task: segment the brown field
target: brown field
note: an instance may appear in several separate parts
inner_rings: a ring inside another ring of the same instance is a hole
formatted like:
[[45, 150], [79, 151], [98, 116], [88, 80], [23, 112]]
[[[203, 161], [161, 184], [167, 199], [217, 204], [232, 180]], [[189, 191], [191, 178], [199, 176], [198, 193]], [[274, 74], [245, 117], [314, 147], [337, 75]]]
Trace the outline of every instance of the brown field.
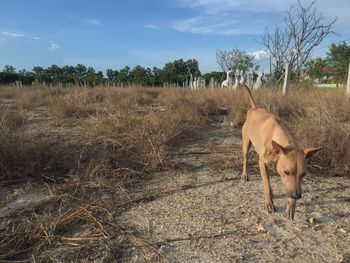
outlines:
[[292, 222], [283, 217], [285, 199], [280, 179], [272, 175], [272, 186], [276, 195], [277, 213], [269, 214], [264, 213], [262, 187], [255, 153], [251, 151], [250, 169], [253, 180], [243, 185], [239, 181], [242, 160], [240, 131], [248, 106], [246, 94], [241, 91], [215, 90], [190, 91], [181, 89], [145, 88], [28, 88], [0, 87], [0, 262], [234, 262], [281, 261], [350, 262], [350, 101], [345, 98], [343, 89], [321, 90], [294, 88], [288, 97], [282, 97], [279, 90], [265, 89], [254, 93], [258, 106], [266, 108], [283, 118], [295, 134], [302, 146], [324, 147], [310, 162], [309, 173], [304, 184], [304, 196], [297, 206], [296, 219]]

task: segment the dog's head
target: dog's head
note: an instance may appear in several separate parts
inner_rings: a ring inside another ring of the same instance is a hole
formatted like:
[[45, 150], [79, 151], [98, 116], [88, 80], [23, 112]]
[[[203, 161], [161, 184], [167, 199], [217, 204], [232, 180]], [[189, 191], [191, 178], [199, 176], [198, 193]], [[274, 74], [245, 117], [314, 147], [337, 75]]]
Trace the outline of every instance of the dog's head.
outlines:
[[277, 163], [276, 167], [277, 171], [281, 176], [284, 186], [285, 184], [286, 192], [287, 196], [294, 199], [299, 199], [302, 195], [301, 182], [307, 171], [307, 164], [306, 160], [318, 152], [322, 148], [309, 148], [302, 150], [292, 147], [283, 147], [276, 142], [272, 140], [272, 148], [277, 156]]

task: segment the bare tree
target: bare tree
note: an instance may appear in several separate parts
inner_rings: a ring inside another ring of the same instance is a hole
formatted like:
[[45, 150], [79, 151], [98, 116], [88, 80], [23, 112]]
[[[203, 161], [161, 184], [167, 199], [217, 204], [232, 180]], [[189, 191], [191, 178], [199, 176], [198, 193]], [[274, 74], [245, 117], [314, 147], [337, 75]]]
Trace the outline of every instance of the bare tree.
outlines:
[[298, 4], [294, 6], [291, 6], [284, 16], [284, 27], [280, 28], [276, 26], [272, 33], [267, 27], [261, 43], [269, 52], [275, 61], [275, 72], [282, 73], [285, 63], [289, 63], [292, 69], [299, 73], [302, 67], [310, 57], [311, 51], [323, 41], [326, 36], [333, 32], [332, 30], [333, 26], [337, 19], [336, 17], [331, 21], [329, 23], [325, 22], [325, 18], [322, 12], [318, 13], [315, 5], [316, 1], [311, 2], [308, 6], [304, 7], [298, 0]]
[[284, 70], [284, 66], [286, 59], [285, 60], [285, 55], [288, 51], [288, 47], [289, 48], [287, 44], [289, 40], [287, 38], [287, 34], [284, 33], [281, 29], [276, 26], [273, 33], [270, 33], [270, 31], [267, 27], [265, 30], [265, 34], [263, 37], [263, 45], [268, 49], [270, 54], [274, 59], [274, 74], [276, 79], [280, 78]]
[[259, 66], [255, 65], [253, 61], [255, 56], [247, 54], [245, 51], [236, 48], [230, 51], [217, 50], [216, 52], [216, 56], [217, 62], [224, 72], [225, 71], [232, 70], [234, 71], [238, 69], [239, 70], [248, 70], [248, 69], [253, 67], [257, 70]]

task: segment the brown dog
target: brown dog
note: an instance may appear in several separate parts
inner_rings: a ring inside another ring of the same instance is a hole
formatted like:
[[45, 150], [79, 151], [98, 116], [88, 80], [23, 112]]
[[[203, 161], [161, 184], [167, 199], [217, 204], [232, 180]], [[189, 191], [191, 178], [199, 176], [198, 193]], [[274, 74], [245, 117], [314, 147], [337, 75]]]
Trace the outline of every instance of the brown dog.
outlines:
[[242, 129], [244, 162], [243, 163], [243, 172], [241, 177], [242, 181], [248, 181], [247, 165], [249, 149], [252, 143], [259, 156], [259, 165], [264, 187], [264, 192], [265, 206], [268, 212], [274, 212], [275, 210], [272, 198], [273, 197], [268, 174], [267, 165], [272, 162], [276, 163], [276, 168], [278, 173], [281, 177], [288, 197], [288, 201], [286, 211], [286, 216], [292, 219], [294, 218], [296, 202], [302, 195], [301, 185], [302, 179], [306, 173], [306, 159], [310, 157], [322, 148], [308, 148], [303, 150], [299, 147], [290, 130], [278, 117], [262, 108], [257, 108], [249, 88], [244, 85], [248, 93], [251, 106], [247, 113], [247, 117]]

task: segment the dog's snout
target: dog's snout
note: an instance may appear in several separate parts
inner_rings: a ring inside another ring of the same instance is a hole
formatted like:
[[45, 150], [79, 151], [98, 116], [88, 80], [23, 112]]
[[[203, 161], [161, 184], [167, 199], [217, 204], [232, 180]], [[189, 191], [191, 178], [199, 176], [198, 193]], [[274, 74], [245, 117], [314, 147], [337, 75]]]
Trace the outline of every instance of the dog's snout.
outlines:
[[294, 193], [291, 193], [287, 196], [293, 199], [300, 199], [302, 196], [302, 194], [297, 192], [292, 192]]

